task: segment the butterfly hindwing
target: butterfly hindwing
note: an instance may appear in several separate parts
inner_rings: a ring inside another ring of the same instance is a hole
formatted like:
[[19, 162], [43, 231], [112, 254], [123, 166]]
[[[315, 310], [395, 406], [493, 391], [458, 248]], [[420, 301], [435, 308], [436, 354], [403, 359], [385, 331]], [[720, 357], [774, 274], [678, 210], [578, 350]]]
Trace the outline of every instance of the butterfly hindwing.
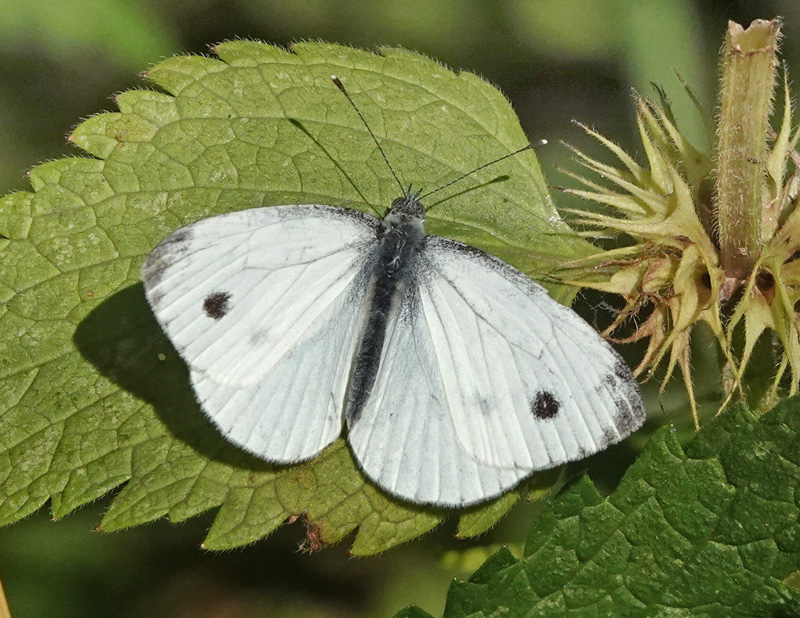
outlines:
[[241, 211], [206, 219], [176, 230], [153, 250], [142, 269], [146, 295], [161, 326], [187, 364], [199, 404], [228, 439], [260, 457], [277, 462], [295, 462], [312, 457], [341, 434], [342, 405], [349, 376], [350, 363], [364, 321], [363, 282], [378, 223], [374, 218], [354, 211], [324, 206], [278, 206]]
[[365, 408], [349, 429], [350, 443], [366, 474], [397, 495], [414, 501], [464, 506], [501, 493], [532, 472], [587, 456], [627, 436], [643, 423], [644, 413], [638, 389], [626, 365], [607, 343], [575, 313], [552, 300], [542, 288], [512, 267], [480, 251], [449, 239], [428, 236], [409, 290], [396, 317], [389, 328], [374, 387]]

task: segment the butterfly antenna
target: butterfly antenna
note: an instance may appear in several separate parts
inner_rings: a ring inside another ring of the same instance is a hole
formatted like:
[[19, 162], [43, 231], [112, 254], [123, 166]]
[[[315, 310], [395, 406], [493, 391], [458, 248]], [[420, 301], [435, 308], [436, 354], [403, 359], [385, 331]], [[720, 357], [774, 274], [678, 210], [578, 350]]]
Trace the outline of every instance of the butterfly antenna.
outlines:
[[376, 145], [379, 151], [400, 188], [401, 192], [406, 193], [401, 182], [390, 163], [378, 140], [360, 111], [340, 80], [336, 75], [331, 75], [331, 79], [333, 82], [344, 95], [354, 109], [369, 133]]
[[511, 153], [502, 156], [494, 160], [488, 162], [464, 174], [440, 187], [422, 195], [419, 199], [423, 199], [433, 194], [451, 186], [487, 167], [491, 166], [506, 159], [510, 158], [530, 149], [547, 144], [547, 140], [542, 139], [534, 143], [531, 143]]

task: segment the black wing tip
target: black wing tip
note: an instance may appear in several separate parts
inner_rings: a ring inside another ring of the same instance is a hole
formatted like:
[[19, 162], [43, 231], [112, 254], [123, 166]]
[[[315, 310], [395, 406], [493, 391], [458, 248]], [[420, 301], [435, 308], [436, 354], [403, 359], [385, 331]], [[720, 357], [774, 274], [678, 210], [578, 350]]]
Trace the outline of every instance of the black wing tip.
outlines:
[[178, 229], [167, 236], [152, 249], [145, 259], [141, 271], [142, 279], [146, 290], [153, 288], [163, 279], [166, 270], [178, 260], [188, 249], [187, 244], [192, 240], [192, 233], [188, 226]]
[[612, 372], [604, 377], [603, 382], [611, 393], [617, 408], [614, 421], [620, 436], [616, 441], [622, 440], [636, 431], [643, 425], [646, 418], [646, 411], [641, 392], [637, 381], [629, 367], [622, 358], [618, 358]]

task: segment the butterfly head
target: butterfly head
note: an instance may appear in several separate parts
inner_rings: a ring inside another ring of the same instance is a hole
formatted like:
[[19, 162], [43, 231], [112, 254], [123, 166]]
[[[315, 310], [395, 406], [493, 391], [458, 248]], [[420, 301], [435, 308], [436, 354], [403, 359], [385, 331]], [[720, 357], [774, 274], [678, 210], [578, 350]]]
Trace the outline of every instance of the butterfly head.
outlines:
[[413, 192], [410, 186], [402, 196], [393, 200], [389, 211], [386, 216], [387, 221], [395, 224], [415, 221], [421, 223], [425, 218], [425, 209], [420, 200], [421, 189]]

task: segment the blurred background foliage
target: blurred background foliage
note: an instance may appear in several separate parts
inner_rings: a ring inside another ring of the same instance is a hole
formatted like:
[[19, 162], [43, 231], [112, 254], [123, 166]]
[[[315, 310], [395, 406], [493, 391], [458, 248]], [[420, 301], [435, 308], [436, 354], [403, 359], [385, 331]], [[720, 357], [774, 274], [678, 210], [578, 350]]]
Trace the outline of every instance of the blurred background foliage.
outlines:
[[[24, 172], [43, 160], [83, 154], [68, 145], [64, 137], [82, 118], [113, 108], [112, 94], [144, 85], [137, 74], [168, 54], [208, 52], [208, 45], [240, 36], [285, 45], [295, 40], [319, 39], [360, 47], [401, 46], [425, 53], [452, 67], [475, 72], [499, 86], [511, 100], [530, 139], [551, 140], [539, 154], [551, 184], [569, 183], [555, 168], [572, 165], [562, 139], [598, 155], [601, 151], [571, 122], [575, 118], [595, 128], [638, 156], [631, 89], [653, 95], [651, 81], [664, 86], [671, 96], [679, 123], [701, 149], [709, 150], [703, 126], [674, 74], [679, 72], [711, 113], [714, 108], [718, 53], [728, 18], [746, 25], [754, 18], [785, 17], [783, 56], [789, 67], [800, 67], [800, 4], [795, 0], [724, 1], [668, 0], [645, 2], [634, 0], [255, 0], [27, 0], [0, 0], [0, 194], [29, 188]], [[455, 540], [452, 524], [417, 542], [374, 558], [351, 559], [344, 544], [309, 555], [299, 550], [305, 531], [301, 522], [285, 527], [267, 540], [236, 552], [208, 554], [198, 547], [211, 518], [207, 515], [177, 526], [164, 522], [110, 535], [93, 532], [107, 503], [102, 501], [53, 524], [46, 510], [0, 532], [0, 571], [15, 618], [99, 616], [204, 617], [388, 616], [411, 601], [440, 615], [449, 579], [478, 566], [480, 549], [460, 562], [446, 552], [493, 543], [522, 543], [536, 505], [521, 506], [484, 538], [467, 543]], [[589, 464], [592, 477], [611, 485], [633, 453], [618, 449], [593, 457]], [[651, 406], [668, 416], [671, 408], [684, 406], [680, 389], [673, 389]], [[565, 205], [564, 195], [555, 195], [558, 205]], [[695, 355], [695, 367], [705, 364]]]

